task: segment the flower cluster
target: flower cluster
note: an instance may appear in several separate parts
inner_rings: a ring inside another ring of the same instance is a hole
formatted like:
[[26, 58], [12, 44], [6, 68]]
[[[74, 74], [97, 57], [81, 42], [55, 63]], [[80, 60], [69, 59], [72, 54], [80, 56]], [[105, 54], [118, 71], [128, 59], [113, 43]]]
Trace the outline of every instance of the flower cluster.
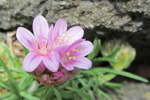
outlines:
[[16, 34], [17, 38], [22, 45], [29, 49], [30, 52], [27, 55], [24, 60], [23, 65], [23, 70], [27, 72], [35, 75], [38, 80], [39, 80], [45, 85], [49, 86], [58, 84], [66, 81], [70, 79], [76, 74], [79, 72], [79, 69], [87, 69], [91, 68], [92, 64], [92, 62], [88, 59], [85, 56], [92, 52], [93, 48], [93, 44], [90, 42], [83, 39], [82, 38], [84, 34], [84, 32], [82, 28], [78, 26], [75, 26], [67, 30], [67, 24], [66, 20], [62, 19], [58, 20], [55, 25], [52, 24], [49, 28], [48, 23], [46, 20], [42, 15], [39, 15], [34, 18], [33, 23], [33, 31], [34, 35], [28, 30], [26, 28], [20, 27], [17, 29], [17, 33]]

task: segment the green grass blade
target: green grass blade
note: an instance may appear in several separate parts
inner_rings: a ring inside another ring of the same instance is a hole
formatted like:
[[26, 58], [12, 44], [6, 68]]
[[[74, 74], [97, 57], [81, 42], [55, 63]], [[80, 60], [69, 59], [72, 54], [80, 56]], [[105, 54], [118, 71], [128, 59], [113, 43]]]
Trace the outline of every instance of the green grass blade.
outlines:
[[8, 76], [8, 81], [11, 87], [12, 87], [12, 91], [14, 91], [14, 93], [18, 96], [16, 97], [20, 98], [20, 95], [19, 90], [17, 86], [17, 84], [14, 79], [13, 76], [4, 62], [1, 58], [0, 56], [0, 63], [1, 65], [4, 69]]
[[98, 91], [102, 94], [100, 95], [102, 95], [108, 100], [113, 100], [108, 96], [110, 95], [108, 95], [104, 92], [99, 89]]
[[9, 90], [11, 90], [11, 88], [7, 82], [2, 82], [4, 81], [0, 80], [0, 86]]
[[110, 82], [107, 82], [103, 84], [110, 87], [119, 87], [123, 86], [123, 84]]
[[58, 100], [62, 100], [62, 98], [60, 92], [55, 88], [53, 88], [54, 94], [56, 95], [57, 99]]
[[89, 89], [88, 91], [89, 95], [91, 98], [91, 100], [96, 100], [94, 95], [95, 93], [91, 90]]
[[101, 42], [99, 38], [98, 40], [97, 36], [94, 40], [93, 44], [94, 46], [94, 50], [93, 48], [92, 54], [91, 52], [88, 56], [88, 58], [91, 60], [96, 57], [99, 53], [101, 45]]
[[122, 71], [117, 70], [108, 68], [93, 68], [95, 69], [91, 69], [97, 72], [99, 71], [102, 72], [107, 72], [112, 73], [118, 75], [119, 75], [130, 78], [140, 81], [148, 83], [149, 81], [148, 80], [144, 78], [133, 74], [128, 72]]
[[6, 93], [0, 95], [0, 100], [2, 100], [2, 99], [10, 96], [14, 93], [10, 92], [6, 92]]
[[33, 95], [24, 91], [23, 91], [19, 94], [21, 94], [21, 96], [29, 100], [40, 100], [38, 97], [32, 96]]
[[91, 100], [87, 94], [78, 89], [71, 87], [69, 87], [65, 88], [71, 91], [74, 91], [75, 92], [79, 95], [85, 100]]

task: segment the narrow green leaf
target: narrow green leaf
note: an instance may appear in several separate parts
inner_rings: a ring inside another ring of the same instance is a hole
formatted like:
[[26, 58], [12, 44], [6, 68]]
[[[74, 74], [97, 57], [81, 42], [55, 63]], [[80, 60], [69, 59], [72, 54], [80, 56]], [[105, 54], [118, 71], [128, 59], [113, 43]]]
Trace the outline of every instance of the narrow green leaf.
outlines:
[[[75, 94], [75, 93], [68, 91], [70, 90], [62, 89], [64, 90], [59, 90], [63, 100], [72, 100], [73, 98], [73, 94]], [[79, 100], [79, 99], [78, 98], [78, 100]]]
[[8, 83], [6, 82], [2, 82], [4, 81], [0, 80], [0, 86], [9, 90], [11, 89]]
[[120, 87], [124, 84], [110, 82], [106, 82], [106, 83], [103, 84], [110, 87]]
[[89, 95], [91, 98], [91, 100], [96, 100], [94, 95], [95, 93], [91, 90], [89, 89], [88, 91]]
[[33, 95], [24, 91], [23, 91], [19, 94], [21, 94], [21, 96], [29, 100], [40, 100], [38, 97], [32, 96]]
[[64, 88], [70, 84], [70, 81], [66, 81], [68, 82], [62, 84], [58, 86], [59, 91], [60, 90]]
[[44, 86], [39, 88], [35, 91], [33, 92], [36, 93], [46, 90], [47, 88], [48, 87]]
[[106, 98], [108, 99], [106, 100], [112, 100], [107, 94], [99, 89], [98, 91]]
[[119, 75], [130, 78], [144, 82], [148, 83], [148, 80], [139, 76], [133, 74], [128, 72], [122, 71], [117, 70], [108, 68], [93, 68], [95, 69], [91, 69], [97, 72], [100, 72], [98, 71], [103, 72], [107, 72]]
[[82, 90], [88, 90], [92, 85], [92, 80], [89, 80], [88, 84], [87, 84], [83, 81], [80, 79], [79, 80], [82, 84], [83, 86], [80, 90], [84, 91]]
[[87, 69], [86, 71], [84, 70], [82, 71], [81, 69], [80, 73], [87, 75], [92, 75], [94, 78], [95, 83], [94, 87], [94, 91], [95, 91], [100, 83], [98, 77], [97, 78], [96, 73], [90, 70], [88, 71]]
[[53, 90], [57, 98], [57, 100], [62, 100], [62, 98], [60, 92], [55, 88], [53, 88]]
[[52, 94], [54, 94], [53, 89], [53, 87], [50, 87], [44, 86], [47, 87], [43, 93], [42, 91], [41, 98], [43, 100], [48, 100], [52, 98]]
[[97, 36], [94, 40], [93, 44], [94, 46], [94, 50], [93, 48], [92, 54], [91, 52], [88, 56], [88, 58], [91, 60], [96, 57], [99, 53], [101, 45], [101, 42], [99, 38], [98, 40]]
[[12, 95], [14, 93], [10, 92], [6, 92], [6, 93], [0, 95], [0, 99], [2, 99]]
[[77, 94], [73, 94], [73, 99], [76, 100], [80, 100]]
[[74, 91], [75, 92], [79, 95], [85, 100], [90, 100], [89, 96], [85, 93], [78, 89], [71, 87], [69, 87], [65, 88], [71, 91]]

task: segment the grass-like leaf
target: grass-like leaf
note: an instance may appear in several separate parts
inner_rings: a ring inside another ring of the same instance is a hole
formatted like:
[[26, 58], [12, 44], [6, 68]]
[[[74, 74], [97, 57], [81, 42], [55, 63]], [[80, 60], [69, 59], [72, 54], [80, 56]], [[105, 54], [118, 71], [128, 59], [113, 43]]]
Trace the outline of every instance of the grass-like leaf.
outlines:
[[117, 70], [108, 68], [96, 68], [92, 69], [93, 71], [100, 72], [107, 72], [112, 73], [118, 75], [119, 75], [130, 78], [144, 82], [148, 83], [148, 80], [144, 78], [133, 74], [128, 72], [122, 71]]
[[102, 90], [98, 89], [97, 92], [98, 90], [99, 94], [103, 95], [107, 100], [113, 100], [108, 96], [110, 95], [108, 95], [104, 92]]
[[5, 93], [0, 95], [0, 100], [2, 100], [2, 99], [12, 95], [14, 93], [12, 92], [7, 92]]
[[54, 94], [56, 95], [57, 99], [58, 100], [62, 100], [62, 98], [60, 92], [55, 88], [53, 88]]
[[41, 100], [37, 97], [31, 96], [33, 95], [24, 91], [23, 91], [19, 94], [21, 94], [21, 96], [29, 100]]
[[91, 52], [88, 56], [88, 58], [92, 60], [94, 58], [98, 55], [101, 47], [101, 42], [99, 38], [98, 40], [97, 36], [94, 40], [93, 44], [94, 46], [94, 50], [93, 48], [92, 54]]
[[79, 95], [85, 100], [91, 100], [87, 94], [78, 89], [71, 87], [69, 87], [65, 88], [71, 91], [74, 91], [75, 92]]

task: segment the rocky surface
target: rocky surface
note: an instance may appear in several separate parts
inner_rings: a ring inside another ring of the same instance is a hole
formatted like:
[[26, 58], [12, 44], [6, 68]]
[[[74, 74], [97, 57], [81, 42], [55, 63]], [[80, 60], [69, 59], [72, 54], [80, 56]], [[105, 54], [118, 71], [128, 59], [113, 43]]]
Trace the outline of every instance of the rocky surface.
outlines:
[[112, 100], [150, 100], [150, 88], [148, 84], [143, 83], [139, 83], [129, 82], [129, 83], [122, 87], [121, 88], [123, 92], [123, 93], [116, 92], [117, 94], [118, 95], [113, 95], [111, 96]]
[[55, 23], [56, 20], [60, 18], [64, 18], [68, 21], [68, 25], [71, 26], [75, 25], [79, 25], [85, 29], [85, 33], [86, 33], [85, 37], [89, 39], [94, 36], [98, 36], [102, 39], [105, 39], [117, 37], [119, 38], [125, 36], [127, 37], [127, 41], [129, 41], [137, 50], [137, 58], [140, 62], [144, 60], [144, 61], [148, 62], [147, 59], [150, 58], [150, 27], [149, 29], [150, 23], [150, 0], [1, 0], [0, 3], [0, 31], [3, 33], [16, 30], [17, 27], [20, 26], [26, 27], [31, 29], [32, 21], [35, 16], [39, 14], [41, 14], [46, 17], [49, 23]]

